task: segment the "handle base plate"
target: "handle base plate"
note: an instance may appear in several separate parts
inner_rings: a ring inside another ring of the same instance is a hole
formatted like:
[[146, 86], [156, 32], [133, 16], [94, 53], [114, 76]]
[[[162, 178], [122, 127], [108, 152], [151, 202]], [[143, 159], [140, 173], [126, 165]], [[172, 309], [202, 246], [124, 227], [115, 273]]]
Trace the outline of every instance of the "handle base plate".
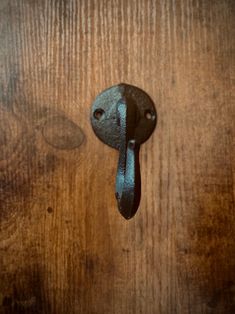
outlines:
[[127, 102], [134, 102], [138, 110], [137, 120], [134, 132], [134, 137], [137, 143], [141, 144], [148, 139], [154, 130], [157, 120], [157, 114], [152, 100], [144, 91], [137, 87], [123, 83], [111, 87], [105, 90], [100, 94], [97, 97], [92, 106], [91, 115], [91, 122], [93, 130], [99, 139], [106, 144], [114, 148], [119, 149], [120, 145], [120, 128], [117, 115], [117, 105], [120, 99], [124, 98], [129, 100]]

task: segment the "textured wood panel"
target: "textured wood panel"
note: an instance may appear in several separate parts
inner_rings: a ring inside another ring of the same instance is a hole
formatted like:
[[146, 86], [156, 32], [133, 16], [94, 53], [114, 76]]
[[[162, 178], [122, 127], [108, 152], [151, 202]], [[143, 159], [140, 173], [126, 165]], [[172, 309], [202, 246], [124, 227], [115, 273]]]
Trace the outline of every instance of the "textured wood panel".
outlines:
[[[234, 190], [235, 160], [234, 156], [235, 112], [232, 87], [234, 71], [234, 1], [224, 0], [205, 1], [199, 0], [163, 1], [139, 0], [120, 1], [64, 0], [0, 0], [0, 7], [0, 276], [0, 313], [53, 313], [170, 314], [235, 313], [235, 243]], [[157, 131], [141, 149], [141, 164], [143, 191], [140, 209], [133, 220], [125, 221], [118, 213], [114, 196], [114, 184], [118, 153], [100, 142], [93, 133], [89, 121], [90, 105], [98, 93], [105, 88], [120, 82], [136, 85], [145, 90], [155, 101], [159, 116]]]

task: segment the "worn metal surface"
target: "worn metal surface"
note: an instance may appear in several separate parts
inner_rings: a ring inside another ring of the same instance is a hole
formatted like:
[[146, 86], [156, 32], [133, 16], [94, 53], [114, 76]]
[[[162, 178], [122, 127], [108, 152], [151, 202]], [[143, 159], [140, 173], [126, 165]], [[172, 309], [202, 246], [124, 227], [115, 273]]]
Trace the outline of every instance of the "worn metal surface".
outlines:
[[116, 184], [116, 194], [119, 212], [127, 219], [132, 218], [138, 209], [141, 196], [141, 181], [139, 159], [139, 151], [140, 145], [147, 140], [152, 133], [156, 125], [157, 117], [156, 111], [153, 103], [150, 97], [143, 91], [137, 87], [125, 84], [120, 84], [107, 89], [98, 95], [92, 107], [91, 118], [92, 127], [96, 135], [106, 144], [114, 148], [118, 149], [120, 153], [117, 171]]

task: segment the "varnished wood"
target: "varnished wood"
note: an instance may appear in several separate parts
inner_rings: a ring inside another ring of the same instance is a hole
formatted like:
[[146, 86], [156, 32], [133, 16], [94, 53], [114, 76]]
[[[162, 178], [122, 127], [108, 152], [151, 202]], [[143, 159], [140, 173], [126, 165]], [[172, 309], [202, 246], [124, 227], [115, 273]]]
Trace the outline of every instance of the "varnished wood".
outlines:
[[[232, 95], [234, 56], [234, 1], [170, 0], [163, 1], [145, 0], [103, 0], [99, 1], [81, 0], [58, 1], [54, 0], [0, 0], [0, 7], [0, 254], [0, 313], [55, 313], [170, 314], [235, 313], [234, 185], [235, 163], [234, 157], [235, 111]], [[90, 105], [100, 90], [121, 82], [132, 84], [144, 89], [156, 103], [159, 118], [157, 128], [151, 139], [141, 147], [141, 165], [143, 193], [140, 208], [134, 219], [126, 222], [117, 211], [114, 190], [118, 152], [98, 141], [91, 128], [89, 120]]]

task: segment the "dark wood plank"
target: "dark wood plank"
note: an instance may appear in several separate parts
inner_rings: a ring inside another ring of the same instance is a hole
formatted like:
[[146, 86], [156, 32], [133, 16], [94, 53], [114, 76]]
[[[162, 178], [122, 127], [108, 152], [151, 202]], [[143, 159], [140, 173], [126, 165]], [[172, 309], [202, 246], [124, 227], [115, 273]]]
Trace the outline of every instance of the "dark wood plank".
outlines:
[[[161, 313], [222, 314], [235, 312], [234, 185], [235, 163], [234, 156], [235, 110], [232, 95], [234, 56], [234, 1], [226, 0], [205, 1], [199, 0], [136, 1], [46, 0], [1, 0], [0, 5], [0, 250], [0, 313], [85, 313], [152, 314]], [[120, 82], [126, 82], [143, 88], [155, 101], [159, 117], [157, 130], [141, 150], [141, 163], [143, 194], [140, 209], [132, 221], [124, 221], [117, 211], [114, 193], [117, 152], [98, 141], [92, 131], [89, 120], [90, 105], [100, 90]]]

